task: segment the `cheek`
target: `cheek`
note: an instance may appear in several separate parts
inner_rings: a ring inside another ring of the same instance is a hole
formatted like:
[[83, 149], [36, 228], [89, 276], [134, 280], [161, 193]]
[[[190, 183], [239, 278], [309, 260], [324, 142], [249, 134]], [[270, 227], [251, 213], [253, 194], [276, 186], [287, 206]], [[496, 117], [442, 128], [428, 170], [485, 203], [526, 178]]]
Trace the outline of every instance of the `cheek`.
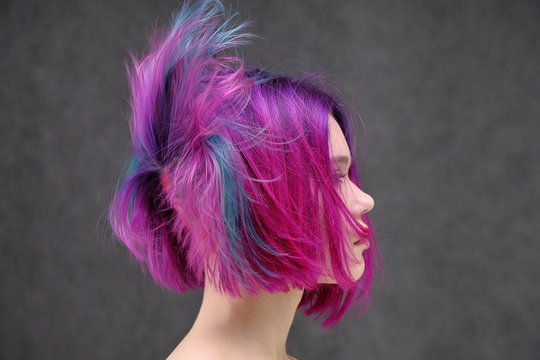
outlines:
[[[323, 210], [322, 206], [323, 202], [321, 194], [319, 192], [318, 199], [319, 208], [318, 215], [318, 220], [323, 230], [323, 238], [325, 262], [325, 274], [319, 278], [319, 283], [336, 284], [336, 280], [334, 279], [329, 248], [329, 238], [325, 226]], [[350, 264], [350, 269], [354, 278], [359, 279], [362, 275], [364, 271], [364, 263], [362, 254], [363, 250], [363, 247], [352, 246], [353, 255], [358, 263]], [[343, 230], [345, 239], [352, 241], [353, 232], [350, 226], [346, 220], [343, 214], [341, 216], [341, 222], [344, 226]], [[346, 185], [342, 185], [338, 192], [346, 205], [350, 210], [350, 194]]]
[[[349, 264], [351, 273], [355, 280], [360, 279], [364, 272], [365, 266], [363, 255], [365, 248], [362, 246], [354, 246], [352, 245], [354, 234], [351, 227], [345, 219], [344, 215], [341, 215], [341, 219], [344, 229], [343, 228], [344, 234], [346, 240], [351, 242], [351, 247], [353, 254], [352, 254], [355, 260]], [[319, 283], [336, 284], [336, 281], [333, 275], [333, 271], [331, 265], [329, 246], [329, 240], [328, 235], [325, 230], [324, 235], [324, 251], [326, 268], [325, 275], [319, 279]], [[319, 215], [319, 220], [321, 225], [324, 225], [324, 221], [322, 211], [320, 208]], [[348, 207], [350, 209], [347, 198], [343, 198], [345, 203]], [[343, 196], [347, 196], [346, 190], [343, 190]], [[321, 204], [321, 199], [319, 196], [319, 204]]]
[[351, 184], [347, 182], [347, 183], [342, 185], [339, 192], [340, 196], [347, 208], [348, 209], [350, 210], [352, 205], [354, 204], [354, 194], [351, 188]]
[[322, 228], [323, 236], [324, 256], [325, 270], [323, 275], [319, 279], [319, 283], [331, 284], [335, 284], [336, 282], [333, 277], [333, 273], [331, 268], [330, 257], [329, 244], [329, 240], [325, 225], [323, 210], [322, 206], [323, 202], [321, 194], [319, 192], [318, 199], [318, 203], [319, 207], [318, 214], [318, 221]]

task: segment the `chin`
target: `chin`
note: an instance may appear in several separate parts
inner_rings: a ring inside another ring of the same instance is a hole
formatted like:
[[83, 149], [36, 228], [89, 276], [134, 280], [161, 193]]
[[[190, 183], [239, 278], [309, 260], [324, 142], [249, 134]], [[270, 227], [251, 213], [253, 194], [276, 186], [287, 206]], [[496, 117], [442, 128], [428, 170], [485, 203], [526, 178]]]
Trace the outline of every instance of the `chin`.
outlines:
[[[364, 274], [365, 266], [364, 262], [362, 257], [362, 260], [358, 263], [351, 266], [350, 270], [353, 277], [355, 281], [359, 280], [362, 276]], [[321, 284], [337, 284], [337, 283], [333, 276], [327, 275], [320, 277], [318, 282]]]
[[354, 268], [351, 269], [352, 274], [355, 280], [355, 281], [359, 280], [364, 273], [365, 267], [365, 265], [363, 261], [360, 263], [355, 265]]

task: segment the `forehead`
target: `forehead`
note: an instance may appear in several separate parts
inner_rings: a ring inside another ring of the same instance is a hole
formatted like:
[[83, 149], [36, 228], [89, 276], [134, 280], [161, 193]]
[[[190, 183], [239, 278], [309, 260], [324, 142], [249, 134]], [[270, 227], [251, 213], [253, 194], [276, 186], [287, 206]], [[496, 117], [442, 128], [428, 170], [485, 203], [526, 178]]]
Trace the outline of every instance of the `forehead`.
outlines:
[[344, 135], [339, 125], [333, 116], [329, 113], [329, 139], [330, 153], [330, 157], [336, 157], [341, 156], [350, 157], [350, 150]]

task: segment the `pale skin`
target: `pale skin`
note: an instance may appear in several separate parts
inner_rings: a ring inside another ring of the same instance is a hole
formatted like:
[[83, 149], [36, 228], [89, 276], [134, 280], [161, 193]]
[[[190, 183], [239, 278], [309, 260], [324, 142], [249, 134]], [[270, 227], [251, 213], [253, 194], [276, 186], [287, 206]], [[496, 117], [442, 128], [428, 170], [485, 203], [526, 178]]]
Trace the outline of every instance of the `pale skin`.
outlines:
[[[241, 298], [233, 298], [219, 293], [208, 281], [205, 285], [201, 308], [193, 326], [185, 337], [166, 360], [284, 360], [291, 359], [286, 352], [286, 343], [296, 310], [303, 294], [303, 289], [291, 289], [287, 292], [270, 293], [261, 291], [255, 295], [244, 292]], [[373, 208], [374, 202], [372, 197], [357, 187], [347, 176], [340, 180], [339, 185], [344, 202], [355, 218], [363, 225], [360, 216]], [[347, 174], [350, 164], [350, 150], [342, 131], [334, 117], [329, 114], [330, 157], [335, 158], [344, 157], [346, 161], [335, 162], [342, 174]], [[368, 248], [368, 243], [352, 246], [356, 258], [359, 259], [359, 263], [350, 266], [353, 276], [358, 280], [364, 272], [364, 264], [362, 260], [362, 252]], [[320, 279], [320, 283], [336, 283], [330, 274]], [[352, 241], [358, 240], [351, 237]]]

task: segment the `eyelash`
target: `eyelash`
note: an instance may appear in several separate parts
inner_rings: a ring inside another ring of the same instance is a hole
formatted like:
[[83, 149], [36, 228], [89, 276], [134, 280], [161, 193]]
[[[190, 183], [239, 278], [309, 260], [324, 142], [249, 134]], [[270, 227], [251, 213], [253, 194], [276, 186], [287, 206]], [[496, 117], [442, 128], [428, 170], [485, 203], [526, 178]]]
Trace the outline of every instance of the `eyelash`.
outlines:
[[345, 182], [342, 180], [348, 177], [348, 174], [341, 174], [341, 172], [337, 171], [337, 176], [336, 174], [337, 180], [338, 182], [343, 183]]

